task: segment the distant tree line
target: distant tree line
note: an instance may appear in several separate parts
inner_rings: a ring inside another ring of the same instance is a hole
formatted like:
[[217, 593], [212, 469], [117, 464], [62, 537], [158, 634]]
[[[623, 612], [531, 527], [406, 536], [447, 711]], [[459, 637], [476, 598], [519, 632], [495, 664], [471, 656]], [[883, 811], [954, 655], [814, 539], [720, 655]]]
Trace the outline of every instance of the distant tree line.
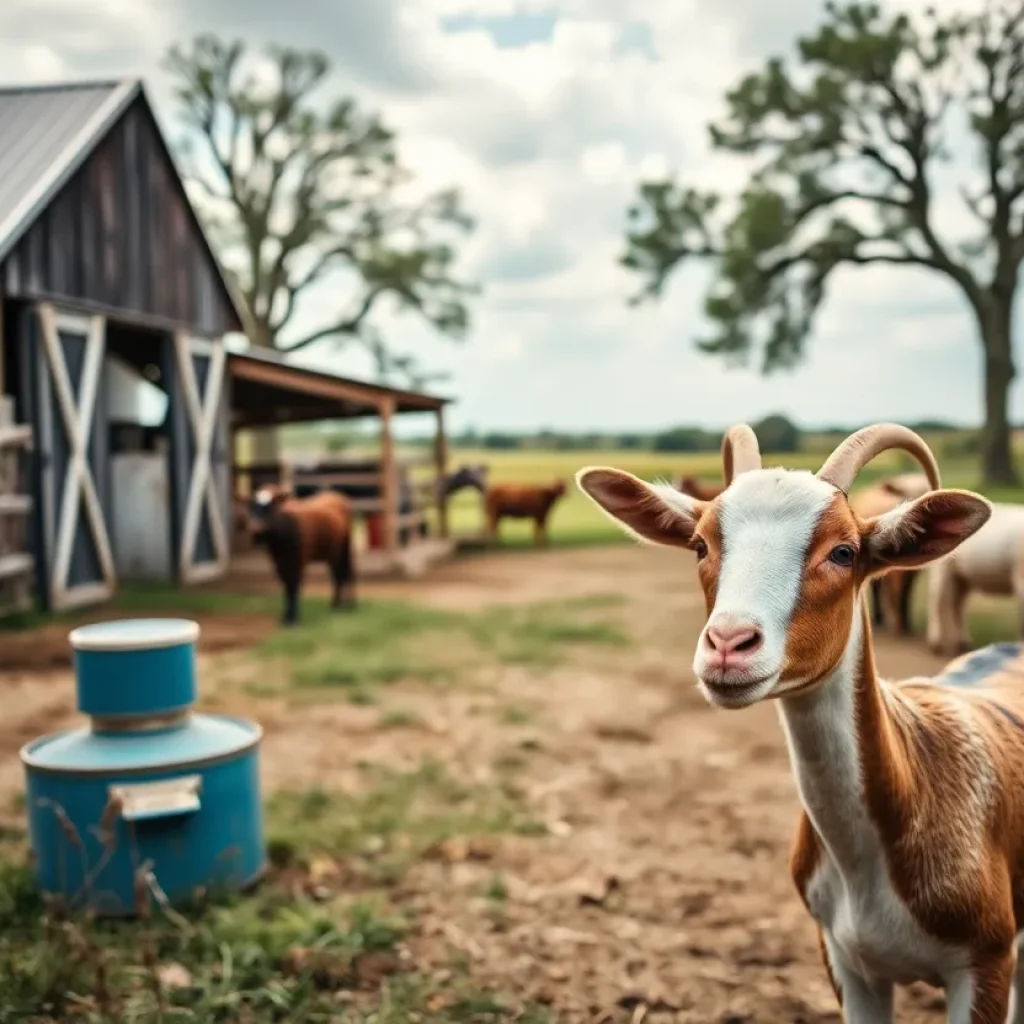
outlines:
[[[466, 430], [452, 437], [451, 442], [454, 447], [494, 450], [520, 450], [573, 451], [614, 449], [688, 453], [715, 452], [721, 448], [722, 431], [700, 426], [682, 425], [653, 432], [565, 432], [548, 429], [532, 432]], [[772, 414], [752, 424], [763, 450], [775, 453], [794, 453], [803, 449], [808, 434], [817, 440], [840, 440], [857, 427], [835, 425], [816, 429], [804, 429], [782, 414]], [[966, 433], [961, 425], [938, 420], [926, 420], [907, 424], [920, 433]]]

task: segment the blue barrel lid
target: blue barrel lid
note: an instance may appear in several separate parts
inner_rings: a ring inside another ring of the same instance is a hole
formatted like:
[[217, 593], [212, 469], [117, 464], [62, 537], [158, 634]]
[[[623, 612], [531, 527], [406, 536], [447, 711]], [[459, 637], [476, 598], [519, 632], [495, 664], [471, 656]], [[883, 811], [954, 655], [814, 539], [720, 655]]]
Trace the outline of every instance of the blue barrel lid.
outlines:
[[107, 652], [147, 650], [196, 643], [200, 633], [198, 624], [192, 620], [176, 618], [138, 618], [99, 622], [75, 628], [69, 635], [69, 643], [76, 651]]
[[114, 774], [182, 768], [240, 753], [257, 744], [262, 736], [262, 729], [258, 724], [234, 717], [197, 714], [190, 716], [185, 724], [156, 731], [129, 733], [97, 733], [86, 727], [45, 735], [25, 745], [19, 753], [26, 768], [65, 774]]

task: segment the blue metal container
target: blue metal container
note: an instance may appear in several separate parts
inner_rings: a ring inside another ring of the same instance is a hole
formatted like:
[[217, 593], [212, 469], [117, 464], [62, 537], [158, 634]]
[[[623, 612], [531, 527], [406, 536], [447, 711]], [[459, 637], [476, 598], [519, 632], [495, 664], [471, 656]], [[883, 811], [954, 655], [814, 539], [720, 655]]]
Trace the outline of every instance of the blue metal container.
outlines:
[[194, 648], [199, 626], [186, 620], [132, 620], [87, 627], [73, 632], [79, 700], [90, 707], [93, 721], [83, 728], [47, 735], [27, 744], [20, 753], [26, 770], [29, 829], [40, 889], [102, 915], [130, 915], [138, 912], [140, 901], [165, 896], [172, 904], [184, 902], [202, 888], [216, 887], [242, 888], [260, 878], [266, 866], [259, 787], [258, 750], [262, 732], [258, 725], [240, 719], [192, 713], [185, 695], [195, 692]]

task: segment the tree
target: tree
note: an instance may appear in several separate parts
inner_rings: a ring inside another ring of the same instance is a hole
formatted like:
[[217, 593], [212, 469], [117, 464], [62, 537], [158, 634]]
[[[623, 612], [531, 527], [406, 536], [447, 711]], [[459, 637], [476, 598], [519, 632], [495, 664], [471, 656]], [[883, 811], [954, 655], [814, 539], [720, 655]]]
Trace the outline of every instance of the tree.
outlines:
[[[713, 260], [718, 273], [704, 305], [714, 333], [698, 342], [699, 349], [742, 364], [758, 349], [763, 373], [792, 367], [799, 361], [832, 272], [841, 265], [913, 265], [944, 276], [965, 296], [974, 316], [983, 353], [985, 418], [981, 446], [983, 475], [987, 483], [1015, 483], [1008, 409], [1009, 388], [1014, 377], [1012, 315], [1024, 245], [1024, 6], [1017, 0], [994, 0], [980, 13], [940, 17], [932, 9], [919, 18], [883, 13], [876, 3], [828, 4], [825, 22], [815, 34], [797, 40], [798, 63], [771, 58], [762, 71], [747, 76], [726, 96], [727, 118], [710, 129], [714, 148], [749, 159], [754, 167], [748, 184], [730, 210], [721, 196], [666, 180], [642, 183], [622, 262], [645, 277], [644, 288], [631, 302], [659, 297], [673, 269], [695, 258]], [[943, 238], [937, 228], [935, 169], [969, 144], [968, 132], [980, 154], [977, 181], [964, 182], [960, 192], [977, 229], [957, 239]]]
[[[327, 339], [359, 341], [371, 352], [382, 376], [397, 373], [417, 382], [425, 379], [410, 356], [392, 356], [371, 315], [388, 299], [420, 316], [445, 335], [462, 338], [468, 325], [467, 299], [476, 289], [455, 279], [456, 239], [473, 227], [454, 189], [410, 200], [410, 176], [398, 162], [394, 136], [377, 116], [363, 112], [352, 98], [321, 98], [331, 68], [324, 54], [270, 46], [259, 63], [251, 59], [242, 41], [226, 42], [205, 34], [170, 49], [164, 63], [171, 74], [187, 134], [181, 150], [187, 178], [194, 187], [228, 270], [233, 274], [248, 310], [247, 332], [253, 344], [293, 352]], [[327, 320], [296, 336], [287, 337], [303, 298], [329, 278], [337, 282], [338, 308]]]
[[762, 451], [777, 453], [793, 453], [800, 451], [801, 441], [801, 430], [790, 420], [781, 414], [774, 414], [766, 417], [752, 427], [754, 431]]

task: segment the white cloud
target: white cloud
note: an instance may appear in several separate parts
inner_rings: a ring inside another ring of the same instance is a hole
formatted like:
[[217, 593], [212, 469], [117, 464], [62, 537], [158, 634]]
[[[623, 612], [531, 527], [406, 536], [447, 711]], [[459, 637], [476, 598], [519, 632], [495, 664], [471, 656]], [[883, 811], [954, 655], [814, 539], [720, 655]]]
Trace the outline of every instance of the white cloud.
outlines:
[[[455, 420], [483, 426], [650, 426], [690, 420], [715, 424], [784, 409], [809, 422], [936, 415], [977, 418], [980, 411], [980, 366], [971, 321], [953, 286], [926, 273], [896, 268], [848, 271], [834, 277], [803, 367], [795, 373], [762, 378], [754, 371], [730, 370], [694, 351], [693, 341], [705, 331], [700, 309], [708, 274], [696, 266], [677, 273], [660, 305], [630, 309], [625, 300], [640, 284], [619, 266], [627, 208], [639, 182], [678, 168], [692, 185], [734, 190], [747, 173], [739, 161], [709, 155], [706, 126], [722, 109], [725, 89], [820, 18], [818, 0], [801, 0], [784, 11], [752, 0], [633, 0], [556, 0], [310, 0], [298, 11], [264, 0], [187, 0], [177, 7], [150, 0], [107, 0], [84, 7], [63, 0], [7, 0], [0, 14], [0, 62], [11, 79], [145, 73], [165, 124], [172, 124], [169, 86], [156, 66], [167, 41], [207, 29], [265, 42], [324, 47], [336, 60], [338, 85], [381, 111], [398, 132], [405, 162], [417, 172], [421, 190], [458, 184], [479, 223], [462, 259], [465, 272], [483, 281], [471, 338], [461, 347], [436, 339], [421, 325], [387, 312], [381, 321], [399, 349], [423, 352], [424, 360], [451, 370], [459, 403]], [[942, 231], [952, 239], [974, 229], [971, 216], [955, 193], [940, 209]], [[323, 288], [303, 312], [303, 325], [313, 325], [338, 308], [339, 287]], [[305, 357], [330, 361], [350, 372], [369, 372], [365, 355], [324, 348]], [[539, 26], [530, 38], [515, 38], [513, 15]], [[464, 18], [466, 31], [444, 31], [443, 18]], [[630, 32], [650, 40], [650, 47], [622, 44]]]

